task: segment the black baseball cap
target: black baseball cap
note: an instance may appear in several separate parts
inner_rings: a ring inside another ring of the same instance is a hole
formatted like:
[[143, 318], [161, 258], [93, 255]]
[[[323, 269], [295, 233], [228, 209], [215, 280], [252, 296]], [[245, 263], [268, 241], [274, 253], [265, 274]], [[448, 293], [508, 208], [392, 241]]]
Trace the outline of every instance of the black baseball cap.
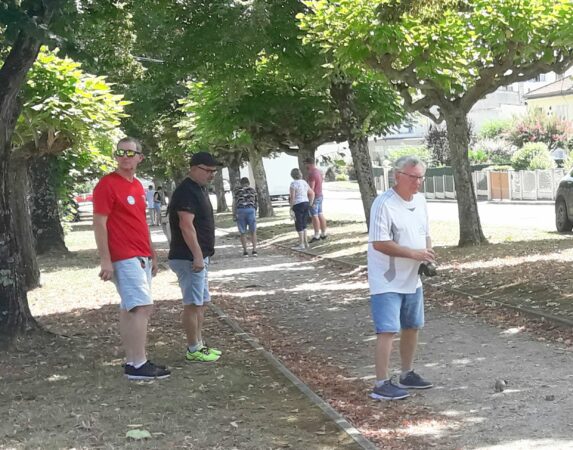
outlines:
[[203, 165], [208, 166], [222, 166], [222, 164], [217, 161], [210, 153], [206, 152], [199, 152], [192, 155], [190, 165], [191, 166]]

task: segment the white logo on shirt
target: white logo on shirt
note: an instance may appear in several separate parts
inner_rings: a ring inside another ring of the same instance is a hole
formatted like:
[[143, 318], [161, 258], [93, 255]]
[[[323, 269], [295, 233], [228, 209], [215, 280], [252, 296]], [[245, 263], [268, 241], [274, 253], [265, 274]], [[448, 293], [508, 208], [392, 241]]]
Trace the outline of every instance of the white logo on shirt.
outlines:
[[134, 205], [135, 204], [135, 200], [133, 196], [131, 196], [131, 195], [127, 197], [127, 201], [130, 205]]

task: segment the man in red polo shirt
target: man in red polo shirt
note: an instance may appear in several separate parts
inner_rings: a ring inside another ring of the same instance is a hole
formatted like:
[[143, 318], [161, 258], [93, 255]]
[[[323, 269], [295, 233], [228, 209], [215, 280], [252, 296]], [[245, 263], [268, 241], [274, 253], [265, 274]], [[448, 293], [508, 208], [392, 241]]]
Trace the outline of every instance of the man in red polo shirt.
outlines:
[[308, 243], [313, 243], [327, 238], [327, 224], [324, 216], [322, 207], [323, 199], [323, 194], [322, 189], [323, 179], [322, 174], [318, 168], [316, 167], [314, 158], [306, 158], [304, 161], [307, 172], [307, 181], [310, 187], [315, 193], [314, 201], [312, 205], [310, 205], [309, 211], [311, 215], [314, 234]]
[[148, 322], [152, 312], [151, 281], [157, 270], [157, 261], [155, 252], [152, 246], [146, 219], [147, 202], [143, 186], [135, 177], [135, 171], [143, 156], [139, 142], [132, 138], [126, 137], [119, 141], [114, 155], [117, 162], [117, 168], [114, 172], [103, 177], [94, 189], [93, 201], [94, 209], [94, 229], [101, 267], [99, 275], [103, 281], [112, 280], [115, 284], [121, 299], [120, 308], [120, 334], [126, 354], [125, 375], [128, 379], [143, 380], [168, 377], [171, 372], [164, 367], [156, 365], [147, 359], [145, 348]]

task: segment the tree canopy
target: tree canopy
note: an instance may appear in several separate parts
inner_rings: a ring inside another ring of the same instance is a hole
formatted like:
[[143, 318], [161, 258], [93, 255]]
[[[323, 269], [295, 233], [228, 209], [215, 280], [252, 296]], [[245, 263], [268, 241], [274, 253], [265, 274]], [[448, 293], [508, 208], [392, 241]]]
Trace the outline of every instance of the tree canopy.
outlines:
[[304, 2], [313, 12], [299, 16], [302, 29], [306, 31], [306, 40], [317, 44], [344, 64], [355, 64], [372, 68], [385, 76], [400, 93], [408, 110], [425, 114], [436, 122], [446, 122], [454, 172], [460, 219], [460, 245], [474, 245], [486, 241], [482, 231], [469, 169], [467, 128], [467, 114], [476, 102], [499, 87], [518, 81], [531, 79], [538, 74], [551, 71], [562, 72], [573, 63], [573, 5], [567, 0], [479, 0], [441, 1], [422, 3], [404, 0], [317, 0]]

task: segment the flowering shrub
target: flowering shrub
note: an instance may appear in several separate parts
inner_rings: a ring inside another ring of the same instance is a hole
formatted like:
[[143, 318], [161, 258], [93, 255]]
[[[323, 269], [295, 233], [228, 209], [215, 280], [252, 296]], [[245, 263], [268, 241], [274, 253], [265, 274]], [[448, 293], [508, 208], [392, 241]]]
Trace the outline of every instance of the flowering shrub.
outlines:
[[541, 112], [535, 112], [517, 119], [509, 130], [506, 137], [513, 145], [520, 148], [525, 144], [531, 142], [538, 142], [545, 143], [550, 151], [558, 147], [567, 148], [569, 140], [573, 137], [573, 125], [570, 121], [564, 120], [555, 116], [549, 116]]
[[516, 150], [516, 148], [503, 138], [496, 138], [494, 139], [483, 139], [479, 140], [474, 144], [473, 149], [477, 151], [482, 151], [487, 155], [486, 161], [496, 164], [510, 164], [512, 155]]

